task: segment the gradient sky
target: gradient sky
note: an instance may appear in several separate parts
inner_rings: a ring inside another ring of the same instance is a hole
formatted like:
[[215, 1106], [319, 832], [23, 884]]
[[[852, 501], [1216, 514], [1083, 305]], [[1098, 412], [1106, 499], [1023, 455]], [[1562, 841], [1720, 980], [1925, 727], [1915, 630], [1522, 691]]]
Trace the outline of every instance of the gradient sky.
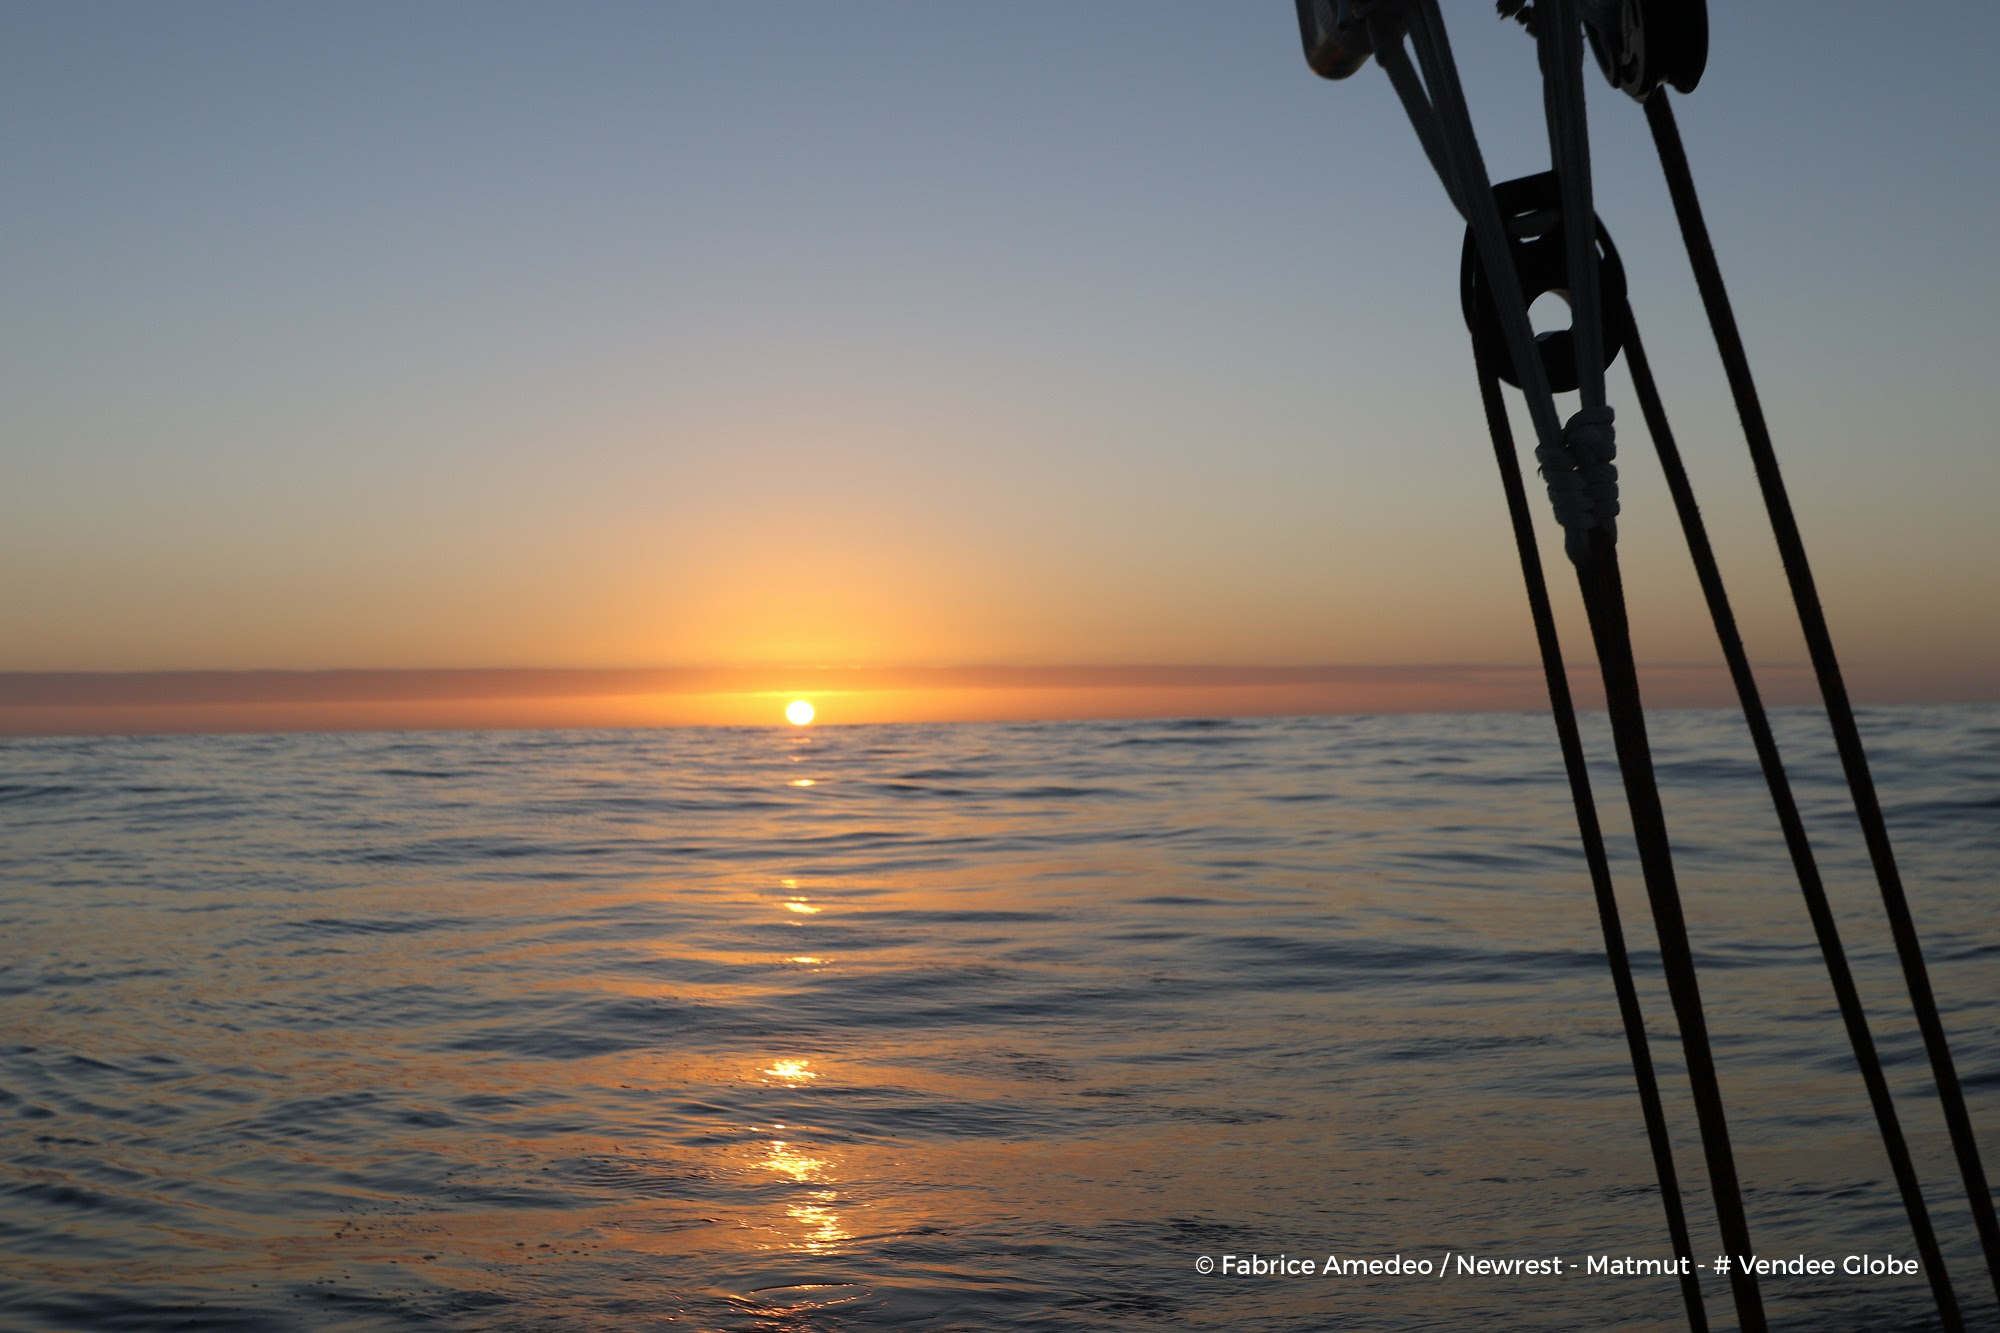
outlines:
[[[0, 592], [0, 670], [689, 665], [744, 663], [1519, 663], [1534, 652], [1456, 305], [1460, 229], [1378, 70], [1330, 85], [1304, 69], [1289, 4], [762, 5], [667, 3], [10, 3], [0, 9]], [[1677, 108], [1839, 643], [1860, 678], [1983, 698], [2000, 689], [1997, 259], [2000, 7], [1934, 4], [1891, 29], [1872, 5], [1717, 4], [1708, 77]], [[1639, 109], [1590, 74], [1600, 211], [1626, 258], [1636, 309], [1757, 656], [1803, 657]], [[1629, 479], [1621, 529], [1640, 656], [1681, 663], [1716, 655], [1622, 369], [1613, 373]], [[1502, 178], [1547, 166], [1532, 44], [1482, 3], [1447, 5], [1490, 166]]]

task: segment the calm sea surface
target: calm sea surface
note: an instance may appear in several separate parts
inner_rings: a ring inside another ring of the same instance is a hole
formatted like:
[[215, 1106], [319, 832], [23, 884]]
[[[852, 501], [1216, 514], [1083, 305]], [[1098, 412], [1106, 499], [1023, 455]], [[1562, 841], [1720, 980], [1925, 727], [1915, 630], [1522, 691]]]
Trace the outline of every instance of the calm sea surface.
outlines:
[[[1536, 714], [1209, 722], [33, 740], [0, 749], [0, 1328], [37, 1329], [1517, 1329], [1682, 1327], [1671, 1278], [1202, 1276], [1201, 1257], [1666, 1256], [1666, 1235], [1550, 723]], [[1726, 713], [1671, 713], [1654, 721], [1684, 887], [1758, 1247], [1767, 1256], [1912, 1255], [1908, 1233], [1741, 724]], [[1989, 1167], [2000, 1175], [2000, 709], [1873, 710], [1864, 725]], [[1997, 1325], [1892, 954], [1823, 728], [1800, 713], [1780, 723], [1969, 1314]], [[1929, 1328], [1921, 1275], [1767, 1279], [1777, 1328]], [[1617, 867], [1703, 1261], [1718, 1250], [1636, 869]], [[1711, 1315], [1732, 1324], [1721, 1281], [1708, 1278]]]

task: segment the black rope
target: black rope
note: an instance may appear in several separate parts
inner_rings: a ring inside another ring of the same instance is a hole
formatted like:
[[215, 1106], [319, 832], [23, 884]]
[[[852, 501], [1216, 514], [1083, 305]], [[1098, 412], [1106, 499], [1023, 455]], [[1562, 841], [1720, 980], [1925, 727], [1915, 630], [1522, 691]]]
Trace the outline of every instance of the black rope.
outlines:
[[1646, 113], [1700, 293], [1726, 371], [1870, 857], [1937, 1086], [1941, 1105], [1996, 1295], [2000, 1297], [2000, 1227], [1946, 1035], [1852, 709], [1733, 314], [1703, 218], [1680, 135], [1664, 90], [1657, 90], [1645, 100]]
[[1635, 324], [1628, 320], [1623, 348], [1642, 412], [1655, 445], [1691, 555], [1764, 774], [1893, 1171], [1946, 1333], [1958, 1333], [1964, 1326], [1889, 1089], [1841, 941], [1835, 919], [1738, 629], [1704, 524], [1668, 422]]
[[[1663, 813], [1652, 769], [1611, 530], [1600, 527], [1571, 529], [1579, 539], [1570, 543], [1605, 683], [1614, 738], [1647, 892], [1660, 942], [1663, 969], [1679, 1027], [1719, 1224], [1726, 1252], [1747, 1256], [1753, 1252], [1673, 868]], [[1453, 192], [1466, 205], [1477, 252], [1499, 309], [1506, 339], [1543, 449], [1559, 450], [1565, 441], [1532, 339], [1524, 301], [1460, 86], [1437, 0], [1415, 0], [1410, 31], [1438, 118], [1445, 153], [1461, 188]], [[1739, 1263], [1728, 1274], [1741, 1328], [1747, 1333], [1762, 1333], [1766, 1326], [1756, 1276]]]
[[1562, 202], [1570, 287], [1566, 297], [1571, 307], [1577, 383], [1581, 406], [1587, 409], [1605, 405], [1604, 315], [1599, 287], [1591, 169], [1582, 68], [1584, 39], [1572, 0], [1544, 0], [1551, 12], [1537, 26], [1537, 43], [1543, 76], [1545, 116], [1551, 151], [1551, 167], [1557, 175]]
[[1680, 1282], [1691, 1329], [1705, 1333], [1708, 1327], [1699, 1282], [1692, 1270], [1692, 1248], [1668, 1130], [1628, 954], [1581, 741], [1515, 445], [1497, 377], [1474, 341], [1474, 356], [1483, 405], [1510, 516], [1555, 721], [1644, 1118], [1674, 1253], [1683, 1260]]
[[[1592, 529], [1590, 560], [1576, 569], [1606, 691], [1606, 700], [1646, 890], [1660, 943], [1662, 968], [1680, 1031], [1724, 1252], [1747, 1257], [1753, 1252], [1686, 926], [1673, 869], [1669, 840], [1650, 756], [1615, 543], [1602, 529]], [[1760, 1333], [1767, 1327], [1755, 1276], [1741, 1262], [1731, 1265], [1729, 1276], [1742, 1330]]]

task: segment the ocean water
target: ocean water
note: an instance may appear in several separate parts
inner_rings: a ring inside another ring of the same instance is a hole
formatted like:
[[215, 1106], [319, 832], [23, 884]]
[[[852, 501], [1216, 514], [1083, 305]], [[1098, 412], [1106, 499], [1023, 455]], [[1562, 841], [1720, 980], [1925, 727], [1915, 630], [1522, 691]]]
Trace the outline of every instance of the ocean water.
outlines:
[[[1666, 1256], [1669, 1249], [1550, 723], [1531, 714], [1231, 721], [27, 740], [0, 745], [0, 1322], [5, 1329], [1636, 1329], [1684, 1327], [1672, 1279], [1600, 1276], [1202, 1274], [1206, 1259]], [[1912, 1245], [1740, 722], [1726, 712], [1657, 715], [1655, 741], [1755, 1239], [1766, 1255], [1912, 1257]], [[1871, 710], [1863, 724], [1990, 1169], [2000, 1175], [2000, 709]], [[1870, 878], [1822, 725], [1798, 712], [1779, 723], [1969, 1315], [1996, 1320]], [[1776, 1328], [1930, 1328], [1921, 1275], [1836, 1274], [1765, 1280]], [[1620, 883], [1702, 1261], [1718, 1248], [1636, 869], [1621, 852]], [[1707, 1277], [1711, 1318], [1733, 1326], [1722, 1279]]]

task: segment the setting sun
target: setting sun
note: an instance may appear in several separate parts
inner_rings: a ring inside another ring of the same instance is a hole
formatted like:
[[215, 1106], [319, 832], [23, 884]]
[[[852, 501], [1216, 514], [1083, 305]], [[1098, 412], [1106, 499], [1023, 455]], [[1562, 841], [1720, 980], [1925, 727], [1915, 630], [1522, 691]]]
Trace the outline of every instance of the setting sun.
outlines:
[[785, 716], [794, 725], [803, 726], [812, 722], [815, 715], [814, 707], [806, 700], [795, 700], [786, 706]]

